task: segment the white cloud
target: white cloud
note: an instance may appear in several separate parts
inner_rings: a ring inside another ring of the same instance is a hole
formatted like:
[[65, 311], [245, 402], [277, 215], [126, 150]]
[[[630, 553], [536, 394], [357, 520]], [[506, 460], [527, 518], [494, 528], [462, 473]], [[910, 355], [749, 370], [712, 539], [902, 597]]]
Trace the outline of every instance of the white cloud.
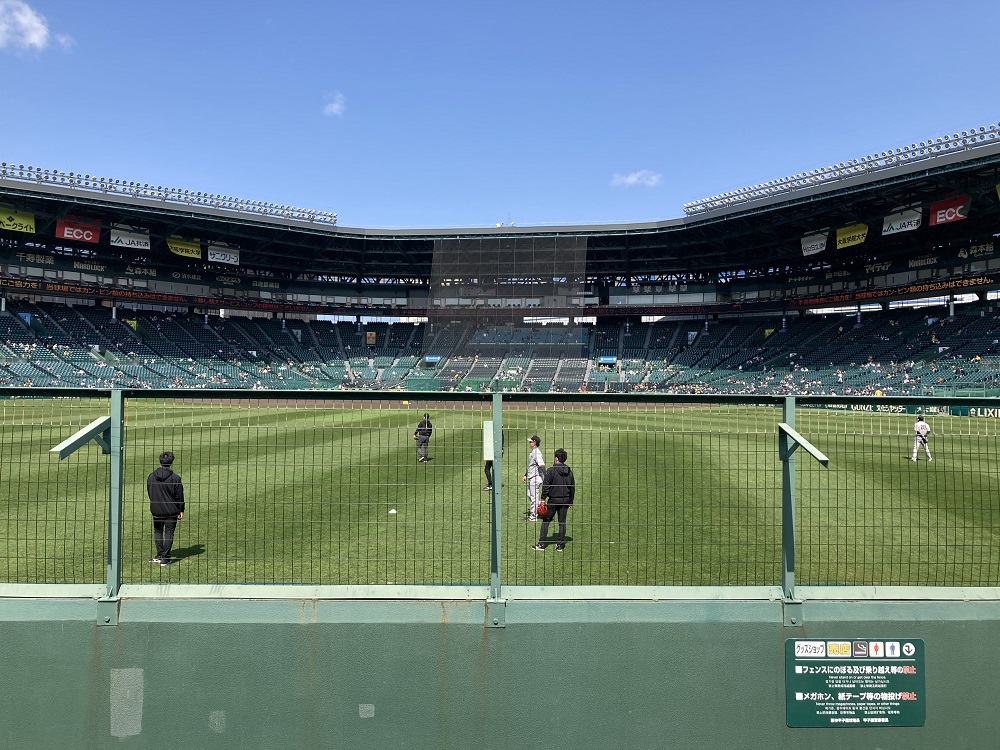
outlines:
[[662, 183], [662, 175], [645, 169], [627, 175], [615, 174], [612, 179], [610, 184], [614, 187], [629, 187], [634, 185], [638, 185], [646, 187], [655, 187]]
[[346, 109], [346, 98], [341, 92], [337, 91], [331, 95], [327, 95], [326, 99], [328, 100], [323, 109], [323, 115], [330, 116], [342, 117]]
[[43, 50], [48, 46], [50, 34], [46, 19], [22, 0], [0, 0], [0, 49], [30, 50], [39, 51]]

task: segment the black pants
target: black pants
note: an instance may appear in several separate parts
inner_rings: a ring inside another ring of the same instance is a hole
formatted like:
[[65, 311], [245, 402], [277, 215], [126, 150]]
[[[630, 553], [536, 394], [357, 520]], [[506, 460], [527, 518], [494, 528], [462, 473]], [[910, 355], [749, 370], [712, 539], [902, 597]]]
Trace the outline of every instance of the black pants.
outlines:
[[548, 543], [545, 540], [547, 535], [550, 522], [558, 515], [558, 529], [557, 544], [564, 545], [566, 538], [566, 520], [569, 506], [565, 504], [556, 505], [550, 502], [548, 504], [548, 511], [542, 518], [543, 522], [540, 529], [539, 543], [544, 546]]
[[428, 450], [429, 436], [418, 436], [416, 444], [416, 453], [418, 458], [428, 458]]
[[486, 460], [485, 463], [484, 470], [487, 480], [487, 485], [493, 487], [493, 460]]
[[154, 541], [157, 552], [157, 557], [164, 558], [169, 558], [177, 522], [177, 518], [153, 518], [154, 532]]

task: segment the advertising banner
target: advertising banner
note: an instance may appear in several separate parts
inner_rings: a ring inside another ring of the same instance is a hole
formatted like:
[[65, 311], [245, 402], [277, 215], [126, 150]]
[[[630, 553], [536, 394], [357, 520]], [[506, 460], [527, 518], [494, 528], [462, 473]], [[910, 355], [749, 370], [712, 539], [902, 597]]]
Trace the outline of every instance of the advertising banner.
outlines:
[[117, 224], [111, 226], [110, 235], [110, 243], [112, 247], [116, 247], [143, 250], [151, 250], [151, 244], [148, 230], [140, 227], [134, 227], [122, 224]]
[[836, 236], [836, 244], [837, 250], [864, 243], [866, 239], [868, 231], [868, 225], [861, 223], [860, 223], [837, 229]]
[[208, 262], [224, 263], [234, 265], [240, 265], [240, 258], [239, 249], [221, 245], [208, 245]]
[[200, 242], [196, 240], [188, 241], [176, 236], [171, 236], [166, 240], [169, 250], [174, 254], [184, 257], [201, 260], [201, 247]]
[[882, 235], [884, 236], [904, 232], [916, 230], [921, 226], [922, 214], [920, 210], [907, 210], [884, 217]]
[[989, 257], [993, 255], [995, 251], [995, 247], [993, 241], [983, 241], [959, 248], [957, 255], [958, 258], [963, 259], [974, 258], [972, 259]]
[[67, 214], [56, 222], [56, 238], [91, 243], [99, 242], [101, 224], [99, 220], [83, 217], [78, 217]]
[[22, 212], [7, 208], [0, 208], [0, 229], [29, 233], [35, 233], [35, 218], [32, 213]]
[[808, 256], [820, 253], [826, 249], [828, 237], [828, 233], [819, 233], [801, 239], [802, 252], [804, 256]]
[[376, 345], [377, 339], [377, 332], [373, 331], [367, 331], [366, 334], [366, 341], [367, 345], [372, 346]]
[[968, 217], [971, 204], [971, 198], [967, 195], [961, 195], [956, 197], [930, 204], [930, 212], [929, 225], [933, 226], [962, 220]]

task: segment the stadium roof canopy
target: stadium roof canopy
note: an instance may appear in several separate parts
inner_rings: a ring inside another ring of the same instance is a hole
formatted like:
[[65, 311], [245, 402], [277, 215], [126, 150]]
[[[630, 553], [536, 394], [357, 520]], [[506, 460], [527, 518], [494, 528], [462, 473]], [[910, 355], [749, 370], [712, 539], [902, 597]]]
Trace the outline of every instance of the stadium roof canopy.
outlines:
[[[241, 267], [267, 270], [279, 277], [324, 277], [357, 284], [367, 281], [423, 284], [430, 279], [436, 240], [455, 238], [530, 238], [560, 236], [587, 237], [586, 277], [593, 281], [713, 275], [747, 271], [765, 275], [770, 269], [815, 268], [817, 264], [850, 266], [917, 256], [944, 245], [992, 238], [1000, 229], [1000, 140], [992, 127], [988, 138], [958, 138], [948, 148], [910, 153], [890, 152], [871, 159], [768, 183], [685, 205], [685, 218], [636, 224], [417, 230], [360, 229], [336, 225], [336, 215], [251, 201], [4, 164], [0, 168], [0, 208], [34, 215], [34, 243], [52, 242], [57, 221], [69, 215], [99, 220], [103, 226], [124, 225], [147, 229], [153, 242], [150, 249], [138, 252], [59, 239], [60, 247], [76, 248], [89, 258], [206, 268], [206, 262], [178, 257], [166, 250], [165, 239], [172, 236], [239, 247]], [[967, 195], [971, 207], [962, 219], [932, 227], [927, 212], [932, 203]], [[907, 208], [921, 209], [924, 219], [917, 230], [883, 235], [883, 218]], [[859, 224], [870, 227], [863, 243], [837, 250], [836, 229]], [[832, 241], [822, 254], [804, 256], [802, 238], [827, 231]], [[0, 230], [0, 238], [23, 243], [26, 235]]]

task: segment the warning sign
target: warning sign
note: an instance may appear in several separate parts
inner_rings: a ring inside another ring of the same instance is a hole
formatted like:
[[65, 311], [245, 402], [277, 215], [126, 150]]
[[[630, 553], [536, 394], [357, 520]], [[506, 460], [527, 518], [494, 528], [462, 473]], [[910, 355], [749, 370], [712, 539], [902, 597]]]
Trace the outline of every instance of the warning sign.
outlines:
[[923, 726], [926, 719], [924, 664], [924, 643], [919, 639], [880, 640], [868, 639], [834, 640], [804, 640], [788, 639], [785, 651], [786, 681], [786, 722], [789, 727]]

